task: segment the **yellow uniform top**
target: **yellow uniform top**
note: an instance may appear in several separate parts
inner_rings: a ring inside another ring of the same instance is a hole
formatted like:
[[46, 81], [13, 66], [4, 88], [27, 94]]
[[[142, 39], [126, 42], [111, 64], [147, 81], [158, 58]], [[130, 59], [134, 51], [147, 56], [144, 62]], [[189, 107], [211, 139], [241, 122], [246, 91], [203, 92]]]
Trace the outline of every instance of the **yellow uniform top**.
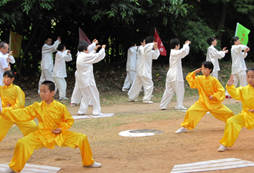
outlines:
[[249, 85], [245, 86], [246, 87], [241, 86], [237, 88], [236, 89], [234, 85], [228, 86], [226, 86], [228, 92], [234, 99], [242, 101], [242, 105], [243, 111], [242, 109], [241, 115], [242, 113], [245, 119], [245, 127], [248, 129], [253, 129], [254, 125], [254, 113], [253, 113], [247, 110], [254, 110], [254, 88], [248, 84]]
[[[210, 75], [207, 77], [203, 75], [201, 76], [195, 76], [195, 74], [196, 73], [192, 72], [187, 75], [186, 79], [188, 82], [191, 88], [194, 89], [192, 88], [198, 89], [199, 95], [199, 99], [198, 101], [202, 103], [209, 109], [216, 109], [222, 106], [220, 105], [222, 104], [217, 104], [220, 103], [225, 99], [225, 91], [223, 87], [218, 80], [214, 77]], [[209, 96], [212, 95], [214, 99], [212, 100], [209, 99]]]
[[[74, 121], [74, 120], [68, 111], [66, 107], [66, 106], [61, 103], [54, 100], [53, 101], [53, 102], [48, 105], [45, 101], [39, 102], [41, 103], [36, 102], [33, 104], [29, 106], [22, 109], [15, 110], [5, 109], [2, 110], [1, 114], [4, 118], [13, 122], [23, 122], [32, 120], [35, 118], [37, 118], [39, 122], [38, 126], [39, 130], [35, 131], [34, 134], [38, 137], [45, 147], [53, 149], [56, 143], [58, 146], [62, 146], [62, 145], [65, 140], [66, 136], [69, 132], [68, 129], [73, 125]], [[57, 128], [61, 128], [62, 132], [59, 134], [54, 134], [51, 130]]]
[[8, 86], [0, 86], [0, 94], [2, 105], [3, 108], [7, 108], [7, 105], [10, 104], [12, 105], [8, 108], [13, 109], [24, 108], [25, 102], [25, 95], [21, 88], [19, 86], [12, 84]]

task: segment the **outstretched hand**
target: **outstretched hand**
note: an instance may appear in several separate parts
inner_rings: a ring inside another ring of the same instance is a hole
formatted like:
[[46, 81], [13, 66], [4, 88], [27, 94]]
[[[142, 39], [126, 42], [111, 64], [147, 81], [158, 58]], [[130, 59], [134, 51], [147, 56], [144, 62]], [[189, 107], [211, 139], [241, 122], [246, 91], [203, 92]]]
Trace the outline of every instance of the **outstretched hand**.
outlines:
[[103, 47], [105, 50], [106, 46], [107, 45], [102, 45], [102, 49]]
[[221, 50], [224, 51], [226, 53], [228, 53], [227, 47], [225, 47]]
[[185, 40], [185, 45], [186, 43], [191, 44], [191, 41], [187, 40], [186, 42]]
[[202, 69], [203, 68], [199, 68], [200, 69], [196, 69], [194, 72], [195, 74], [199, 73]]
[[61, 132], [61, 128], [58, 128], [54, 129], [56, 130], [52, 129], [52, 133], [56, 134], [60, 134]]
[[243, 51], [246, 53], [250, 51], [250, 48], [248, 47]]
[[158, 43], [156, 42], [154, 42], [154, 48], [155, 50], [158, 49]]
[[95, 51], [102, 45], [97, 45], [94, 49]]
[[230, 78], [227, 83], [227, 86], [231, 86], [234, 82], [234, 78], [233, 80], [234, 75], [232, 73], [230, 77]]
[[253, 114], [254, 112], [254, 110], [248, 109], [248, 111], [252, 112]]

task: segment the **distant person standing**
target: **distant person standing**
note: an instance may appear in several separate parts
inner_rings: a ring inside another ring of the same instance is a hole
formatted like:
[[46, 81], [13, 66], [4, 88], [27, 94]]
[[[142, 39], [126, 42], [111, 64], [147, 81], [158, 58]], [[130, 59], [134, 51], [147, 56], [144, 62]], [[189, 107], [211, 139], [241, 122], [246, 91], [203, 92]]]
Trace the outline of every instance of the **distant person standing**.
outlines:
[[127, 54], [127, 58], [126, 67], [127, 75], [125, 79], [124, 84], [122, 88], [122, 91], [128, 91], [128, 90], [132, 84], [134, 80], [135, 76], [135, 71], [137, 56], [137, 48], [136, 43], [133, 43], [131, 47], [128, 50]]
[[55, 58], [55, 65], [53, 71], [53, 75], [52, 75], [55, 82], [56, 87], [59, 89], [59, 99], [68, 99], [66, 96], [67, 83], [66, 82], [65, 78], [67, 77], [66, 68], [66, 63], [64, 62], [68, 62], [72, 60], [72, 56], [70, 52], [70, 50], [66, 50], [66, 46], [63, 44], [59, 44], [58, 49], [58, 51]]
[[0, 85], [3, 86], [4, 86], [3, 81], [3, 76], [4, 72], [10, 70], [10, 67], [7, 61], [9, 60], [6, 61], [5, 54], [7, 54], [9, 50], [9, 48], [8, 44], [4, 42], [0, 42]]
[[157, 60], [159, 58], [160, 52], [159, 53], [157, 42], [154, 42], [154, 37], [152, 36], [147, 36], [142, 48], [141, 45], [138, 51], [138, 54], [141, 53], [139, 57], [140, 58], [139, 63], [137, 67], [136, 73], [137, 73], [136, 77], [134, 81], [135, 81], [131, 87], [128, 93], [129, 98], [128, 101], [130, 102], [134, 102], [137, 98], [141, 90], [142, 86], [144, 86], [144, 92], [143, 103], [150, 104], [154, 103], [153, 102], [149, 100], [151, 99], [154, 85], [152, 79], [152, 62], [153, 60]]
[[52, 72], [53, 74], [53, 58], [52, 53], [56, 52], [57, 50], [58, 45], [61, 43], [61, 39], [59, 36], [56, 41], [55, 41], [53, 45], [50, 44], [52, 44], [52, 40], [51, 38], [47, 38], [45, 41], [45, 43], [42, 48], [42, 52], [41, 69], [41, 74], [38, 86], [38, 93], [40, 93], [40, 87], [43, 81], [47, 80], [52, 81], [53, 81]]
[[181, 59], [185, 57], [189, 54], [190, 47], [189, 46], [191, 43], [188, 39], [183, 46], [184, 47], [180, 49], [180, 43], [179, 39], [175, 38], [170, 40], [170, 46], [171, 50], [169, 60], [170, 61], [169, 65], [170, 67], [167, 73], [166, 84], [165, 90], [161, 101], [159, 109], [164, 110], [165, 110], [171, 101], [171, 100], [173, 96], [174, 92], [176, 92], [177, 103], [175, 109], [181, 110], [185, 110], [188, 109], [184, 107], [183, 104], [184, 95], [185, 91], [184, 86], [184, 82], [182, 68], [182, 64]]
[[[239, 39], [239, 37], [233, 37], [231, 40], [232, 47], [231, 47], [232, 65], [232, 72], [230, 72], [234, 75], [233, 80], [234, 78], [234, 85], [236, 88], [239, 80], [240, 82], [240, 86], [245, 86], [249, 83], [247, 83], [247, 79], [246, 72], [247, 68], [244, 60], [247, 56], [248, 52], [250, 51], [250, 48], [248, 46], [244, 45], [242, 45]], [[226, 93], [226, 98], [231, 98], [227, 91]]]
[[218, 59], [220, 59], [224, 58], [226, 53], [228, 53], [228, 49], [227, 51], [225, 46], [222, 50], [223, 51], [219, 51], [214, 47], [217, 45], [217, 41], [215, 37], [212, 37], [207, 39], [207, 43], [210, 45], [207, 50], [206, 62], [207, 61], [209, 61], [213, 63], [214, 67], [213, 72], [210, 74], [217, 79], [218, 79], [218, 71], [220, 71], [220, 68]]

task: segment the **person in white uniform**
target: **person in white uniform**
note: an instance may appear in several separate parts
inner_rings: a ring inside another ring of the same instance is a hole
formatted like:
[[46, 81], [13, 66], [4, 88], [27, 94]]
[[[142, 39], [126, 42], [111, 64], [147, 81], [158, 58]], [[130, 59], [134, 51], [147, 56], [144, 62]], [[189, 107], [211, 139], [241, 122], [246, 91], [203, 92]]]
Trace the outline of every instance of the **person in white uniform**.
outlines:
[[90, 100], [90, 98], [93, 104], [93, 113], [91, 113], [95, 116], [103, 115], [101, 112], [100, 99], [98, 89], [97, 89], [94, 77], [93, 70], [93, 64], [99, 62], [105, 58], [105, 49], [106, 45], [102, 45], [101, 49], [97, 54], [96, 51], [100, 45], [97, 45], [92, 52], [89, 53], [88, 46], [88, 44], [83, 44], [79, 45], [78, 50], [80, 52], [77, 59], [77, 80], [78, 86], [81, 91], [82, 95], [82, 99], [81, 101], [80, 108], [78, 111], [78, 115], [83, 115], [87, 114], [87, 111]]
[[134, 80], [135, 76], [136, 63], [137, 55], [137, 47], [135, 42], [134, 44], [133, 42], [132, 47], [129, 48], [127, 54], [127, 58], [126, 67], [127, 75], [125, 79], [124, 84], [122, 88], [122, 91], [128, 91], [128, 90], [132, 84]]
[[217, 45], [217, 41], [215, 37], [212, 37], [207, 39], [207, 43], [210, 45], [207, 50], [206, 61], [209, 61], [213, 63], [214, 67], [213, 72], [210, 74], [217, 79], [218, 79], [218, 71], [220, 71], [220, 68], [218, 59], [223, 59], [221, 58], [225, 57], [225, 54], [228, 53], [228, 49], [227, 51], [225, 46], [222, 50], [223, 51], [219, 51], [214, 47]]
[[53, 69], [53, 73], [52, 75], [55, 82], [55, 84], [59, 91], [59, 99], [68, 99], [66, 96], [67, 83], [66, 82], [65, 78], [67, 77], [66, 68], [66, 63], [64, 62], [68, 62], [72, 60], [72, 56], [70, 52], [70, 50], [66, 50], [66, 45], [61, 43], [61, 45], [60, 43], [57, 49], [59, 51], [56, 53], [55, 60], [55, 64]]
[[3, 75], [5, 71], [11, 70], [9, 65], [4, 55], [6, 55], [8, 53], [9, 49], [9, 48], [8, 44], [4, 42], [0, 42], [0, 85], [3, 86], [4, 86], [3, 81]]
[[[76, 106], [80, 104], [82, 98], [82, 94], [81, 91], [78, 86], [77, 79], [77, 69], [75, 72], [75, 82], [74, 89], [72, 93], [70, 106]], [[96, 46], [97, 43], [98, 45], [98, 40], [96, 39], [94, 39], [92, 43], [88, 47], [89, 53], [93, 51]], [[79, 48], [79, 45], [83, 44], [87, 44], [88, 43], [84, 40], [83, 40], [81, 41], [80, 41], [78, 46]], [[78, 50], [77, 55], [77, 59], [80, 52]], [[92, 105], [91, 100], [89, 104], [90, 105]], [[76, 61], [77, 63], [77, 60]]]
[[169, 61], [169, 69], [167, 73], [165, 90], [160, 104], [159, 109], [164, 110], [166, 110], [171, 101], [172, 98], [174, 94], [175, 91], [176, 93], [176, 97], [177, 103], [175, 109], [181, 110], [185, 110], [188, 109], [184, 107], [183, 104], [184, 95], [185, 91], [184, 86], [184, 82], [182, 68], [182, 64], [181, 59], [185, 57], [189, 54], [189, 49], [190, 51], [189, 45], [191, 42], [187, 40], [184, 45], [182, 49], [180, 49], [180, 43], [179, 39], [175, 38], [170, 40], [170, 47], [171, 49]]
[[[233, 37], [231, 40], [232, 47], [231, 47], [232, 65], [232, 72], [231, 72], [234, 76], [234, 85], [236, 88], [239, 80], [240, 82], [240, 86], [245, 86], [248, 84], [247, 81], [246, 71], [247, 69], [244, 58], [245, 59], [246, 58], [248, 53], [246, 53], [250, 51], [250, 49], [248, 46], [244, 45], [242, 45], [239, 39], [239, 37]], [[231, 97], [227, 91], [226, 92], [226, 98], [231, 98]]]
[[138, 52], [140, 60], [136, 72], [136, 77], [128, 93], [129, 97], [128, 101], [133, 102], [136, 100], [141, 90], [142, 86], [144, 86], [144, 92], [143, 103], [147, 103], [149, 104], [154, 102], [150, 101], [150, 98], [151, 100], [153, 90], [152, 71], [152, 60], [157, 60], [160, 54], [158, 47], [156, 42], [154, 42], [154, 38], [153, 36], [150, 36], [146, 37], [144, 45], [139, 47]]
[[61, 43], [61, 39], [59, 36], [56, 41], [55, 41], [53, 45], [50, 44], [52, 44], [52, 40], [51, 38], [47, 38], [45, 41], [45, 43], [42, 47], [42, 52], [41, 69], [41, 75], [39, 80], [38, 89], [38, 93], [40, 93], [40, 87], [42, 82], [46, 80], [53, 81], [54, 83], [52, 75], [53, 69], [53, 58], [52, 53], [56, 52], [57, 50], [58, 45]]

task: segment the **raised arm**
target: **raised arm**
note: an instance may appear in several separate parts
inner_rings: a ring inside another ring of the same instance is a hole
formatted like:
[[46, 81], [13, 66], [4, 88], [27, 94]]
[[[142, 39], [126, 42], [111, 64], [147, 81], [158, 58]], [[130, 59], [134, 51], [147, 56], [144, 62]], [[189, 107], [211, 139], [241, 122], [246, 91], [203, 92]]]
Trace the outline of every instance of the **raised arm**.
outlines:
[[[82, 60], [86, 63], [91, 64], [97, 63], [98, 62], [105, 58], [105, 49], [106, 45], [103, 45], [101, 49], [98, 53], [91, 53], [87, 54], [90, 55], [83, 59], [85, 60]], [[96, 47], [98, 47], [97, 45]]]
[[198, 88], [198, 85], [196, 79], [196, 75], [195, 77], [196, 73], [197, 73], [201, 71], [202, 69], [203, 68], [198, 68], [200, 69], [197, 69], [194, 71], [190, 73], [186, 76], [186, 80], [187, 80], [189, 84], [192, 89], [194, 88]]
[[242, 87], [236, 88], [235, 87], [233, 83], [234, 83], [233, 77], [234, 77], [233, 73], [227, 83], [226, 88], [231, 97], [237, 100], [242, 100], [242, 96], [241, 91]]
[[36, 117], [36, 112], [33, 105], [31, 105], [25, 108], [21, 108], [16, 110], [12, 110], [9, 108], [3, 108], [1, 112], [1, 116], [8, 120], [12, 122], [24, 122], [32, 120]]
[[62, 42], [59, 41], [59, 39], [55, 41], [53, 45], [50, 45], [44, 44], [42, 48], [42, 53], [50, 53], [51, 52], [52, 53], [58, 50], [57, 49], [58, 45]]

